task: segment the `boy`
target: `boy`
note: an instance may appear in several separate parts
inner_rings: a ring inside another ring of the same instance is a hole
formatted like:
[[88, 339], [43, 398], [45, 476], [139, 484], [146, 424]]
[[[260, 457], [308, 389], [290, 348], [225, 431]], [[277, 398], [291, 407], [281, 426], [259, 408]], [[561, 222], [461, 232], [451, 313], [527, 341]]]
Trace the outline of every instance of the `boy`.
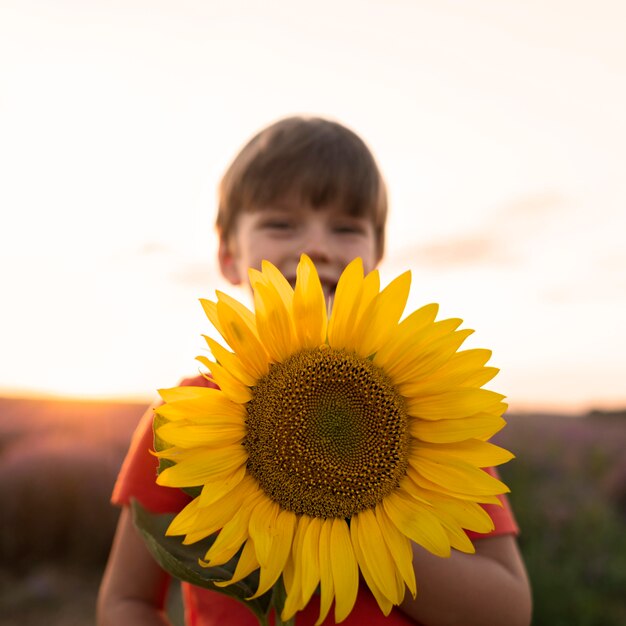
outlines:
[[[361, 139], [346, 128], [330, 120], [298, 118], [283, 119], [257, 134], [242, 150], [227, 171], [221, 183], [217, 227], [220, 239], [218, 258], [222, 274], [233, 284], [246, 283], [248, 267], [260, 268], [262, 259], [270, 260], [294, 284], [296, 267], [302, 252], [315, 262], [327, 298], [332, 297], [342, 270], [354, 257], [361, 256], [365, 272], [372, 271], [382, 258], [387, 207], [386, 190], [375, 160]], [[356, 606], [343, 624], [421, 624], [434, 625], [456, 624], [488, 626], [523, 626], [530, 622], [530, 590], [515, 538], [517, 529], [508, 507], [487, 507], [496, 527], [490, 535], [476, 536], [476, 555], [455, 552], [447, 559], [434, 556], [418, 546], [413, 547], [418, 594], [415, 600], [408, 593], [402, 605], [385, 618], [367, 588], [360, 588]], [[156, 461], [147, 451], [152, 447], [151, 410], [139, 426], [114, 491], [113, 502], [124, 506], [100, 593], [98, 608], [99, 626], [153, 626], [168, 624], [162, 610], [167, 577], [153, 560], [133, 526], [127, 504], [133, 496], [153, 512], [178, 512], [189, 500], [181, 491], [155, 485]], [[229, 597], [183, 584], [188, 625], [193, 626], [225, 625], [252, 626], [257, 622], [247, 608]], [[316, 595], [304, 611], [296, 615], [296, 624], [314, 624], [318, 615], [318, 599]], [[202, 377], [183, 381], [183, 385], [212, 385]], [[333, 624], [332, 613], [323, 624]]]

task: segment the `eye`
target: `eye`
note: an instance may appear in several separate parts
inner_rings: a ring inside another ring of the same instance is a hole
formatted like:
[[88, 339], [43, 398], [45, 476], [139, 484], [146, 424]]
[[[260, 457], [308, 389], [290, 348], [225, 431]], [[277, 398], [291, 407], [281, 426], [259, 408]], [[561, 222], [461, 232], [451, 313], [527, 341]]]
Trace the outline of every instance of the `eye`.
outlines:
[[293, 229], [295, 226], [293, 221], [285, 219], [273, 218], [264, 221], [260, 224], [261, 228], [274, 231], [287, 231]]
[[333, 227], [334, 233], [350, 235], [355, 234], [363, 234], [367, 231], [365, 225], [358, 222], [352, 222], [348, 223], [341, 223], [337, 224]]

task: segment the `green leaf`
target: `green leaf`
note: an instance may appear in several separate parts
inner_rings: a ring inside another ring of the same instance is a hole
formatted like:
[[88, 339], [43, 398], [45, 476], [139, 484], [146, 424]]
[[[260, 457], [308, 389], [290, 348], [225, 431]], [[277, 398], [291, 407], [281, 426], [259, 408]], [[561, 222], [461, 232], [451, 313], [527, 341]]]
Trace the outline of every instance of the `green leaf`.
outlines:
[[170, 444], [157, 435], [157, 430], [162, 426], [168, 422], [168, 420], [158, 412], [158, 408], [154, 411], [153, 421], [153, 425], [154, 447], [155, 451], [159, 452], [171, 447], [172, 444]]
[[146, 509], [134, 498], [131, 503], [134, 524], [142, 535], [149, 550], [161, 567], [172, 576], [180, 580], [227, 595], [240, 601], [256, 615], [261, 626], [268, 626], [268, 615], [272, 599], [272, 590], [267, 592], [258, 598], [251, 600], [245, 600], [255, 593], [258, 583], [258, 571], [238, 582], [224, 587], [218, 587], [214, 583], [231, 579], [239, 557], [239, 554], [222, 566], [202, 567], [199, 563], [215, 540], [216, 534], [191, 545], [183, 545], [180, 537], [165, 536], [166, 530], [176, 514], [153, 514]]

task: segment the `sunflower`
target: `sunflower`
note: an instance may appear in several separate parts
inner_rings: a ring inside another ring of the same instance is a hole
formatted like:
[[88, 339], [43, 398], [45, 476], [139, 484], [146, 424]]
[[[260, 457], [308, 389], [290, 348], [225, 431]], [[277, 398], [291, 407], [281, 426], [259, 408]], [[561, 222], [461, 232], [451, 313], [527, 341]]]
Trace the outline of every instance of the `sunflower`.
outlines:
[[281, 617], [290, 620], [320, 588], [320, 624], [334, 603], [335, 622], [343, 621], [355, 605], [360, 572], [385, 615], [403, 600], [407, 588], [416, 597], [411, 541], [437, 555], [449, 556], [451, 548], [472, 554], [474, 548], [463, 529], [488, 533], [494, 525], [480, 503], [499, 503], [497, 495], [508, 491], [507, 486], [481, 469], [508, 461], [513, 454], [486, 441], [504, 425], [504, 396], [482, 388], [499, 370], [485, 365], [491, 352], [481, 349], [458, 350], [472, 330], [459, 330], [462, 319], [435, 320], [438, 309], [435, 303], [422, 307], [400, 321], [409, 294], [410, 272], [404, 273], [381, 290], [377, 271], [364, 275], [360, 258], [349, 264], [339, 279], [330, 315], [314, 263], [304, 254], [298, 266], [295, 288], [268, 261], [249, 274], [254, 296], [254, 313], [234, 299], [218, 291], [216, 302], [201, 300], [207, 317], [233, 351], [209, 337], [205, 337], [214, 360], [198, 356], [220, 388], [182, 387], [160, 391], [164, 403], [155, 419], [157, 456], [166, 462], [156, 481], [163, 486], [198, 489], [198, 494], [174, 519], [166, 533], [185, 536], [183, 543], [191, 544], [219, 532], [201, 563], [207, 567], [223, 564], [240, 554], [230, 585], [258, 570], [259, 580], [255, 598], [266, 592], [282, 577], [286, 596]]

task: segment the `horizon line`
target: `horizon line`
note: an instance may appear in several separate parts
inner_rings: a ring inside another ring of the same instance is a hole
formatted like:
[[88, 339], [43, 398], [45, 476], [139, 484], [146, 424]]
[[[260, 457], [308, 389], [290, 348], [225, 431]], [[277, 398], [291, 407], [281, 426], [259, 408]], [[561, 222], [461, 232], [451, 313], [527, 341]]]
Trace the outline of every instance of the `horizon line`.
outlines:
[[[142, 404], [147, 406], [159, 398], [155, 388], [154, 395], [134, 393], [83, 393], [77, 392], [67, 393], [28, 388], [8, 388], [0, 387], [0, 399], [50, 401], [125, 404]], [[626, 411], [626, 399], [622, 400], [609, 399], [601, 400], [595, 400], [569, 404], [551, 401], [531, 400], [509, 401], [507, 413], [516, 414], [534, 413], [586, 415], [595, 411], [604, 412], [619, 412]]]

